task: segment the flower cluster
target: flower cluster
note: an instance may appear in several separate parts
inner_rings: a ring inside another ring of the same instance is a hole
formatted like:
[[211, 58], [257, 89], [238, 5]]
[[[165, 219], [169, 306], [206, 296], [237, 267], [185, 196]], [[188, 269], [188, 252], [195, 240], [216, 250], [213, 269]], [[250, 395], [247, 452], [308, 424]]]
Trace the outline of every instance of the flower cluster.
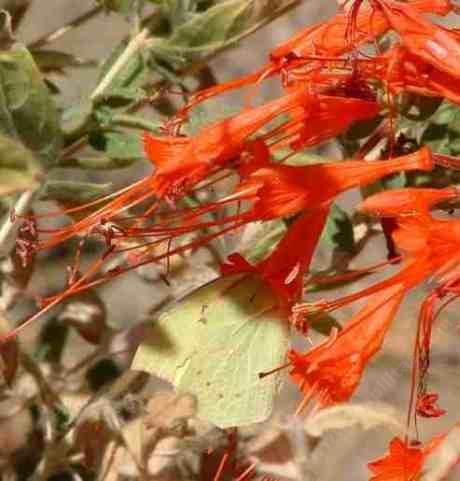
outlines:
[[[442, 202], [455, 200], [460, 194], [454, 186], [441, 189], [407, 188], [381, 192], [365, 199], [358, 209], [392, 225], [390, 236], [401, 264], [397, 272], [362, 290], [335, 300], [310, 302], [303, 298], [304, 281], [334, 200], [343, 192], [371, 184], [388, 175], [410, 171], [432, 171], [436, 165], [446, 168], [458, 168], [459, 161], [421, 146], [411, 152], [400, 153], [394, 144], [398, 112], [397, 97], [408, 93], [429, 97], [440, 97], [460, 104], [460, 42], [458, 31], [434, 24], [424, 14], [447, 15], [457, 9], [449, 0], [370, 0], [364, 7], [361, 0], [354, 0], [330, 20], [309, 27], [270, 52], [268, 63], [250, 75], [200, 91], [164, 127], [165, 135], [143, 134], [145, 154], [155, 167], [150, 175], [121, 191], [78, 208], [87, 214], [80, 220], [55, 230], [33, 229], [38, 238], [17, 244], [23, 249], [40, 250], [52, 248], [73, 237], [93, 235], [102, 237], [107, 247], [105, 255], [86, 272], [74, 278], [63, 294], [44, 300], [48, 305], [140, 266], [160, 261], [207, 244], [213, 239], [252, 223], [280, 219], [289, 220], [286, 234], [266, 257], [253, 265], [239, 253], [232, 253], [221, 267], [222, 276], [252, 272], [272, 290], [288, 321], [307, 329], [309, 319], [367, 297], [367, 304], [356, 312], [340, 332], [333, 331], [327, 340], [304, 353], [290, 350], [287, 354], [290, 377], [304, 395], [299, 414], [315, 398], [315, 409], [349, 400], [358, 386], [367, 363], [380, 350], [389, 327], [407, 293], [429, 278], [436, 286], [423, 301], [417, 323], [410, 416], [437, 417], [445, 412], [436, 405], [438, 395], [428, 391], [427, 381], [432, 327], [441, 309], [435, 310], [437, 300], [450, 301], [460, 294], [460, 220], [435, 218], [430, 210]], [[194, 136], [184, 136], [180, 130], [193, 108], [208, 99], [245, 86], [256, 90], [267, 78], [278, 79], [283, 94], [269, 102], [245, 108], [235, 115], [205, 126]], [[352, 158], [305, 165], [289, 165], [291, 156], [343, 134], [357, 122], [380, 121], [380, 125]], [[375, 480], [415, 480], [431, 448], [414, 448], [397, 438], [390, 444], [390, 455], [370, 465]], [[187, 196], [203, 190], [229, 174], [238, 178], [231, 191], [187, 208], [180, 202]], [[385, 138], [389, 146], [385, 159], [365, 160], [367, 152]], [[119, 259], [118, 266], [102, 274], [100, 269], [107, 260]], [[143, 208], [141, 215], [131, 216], [133, 207]]]

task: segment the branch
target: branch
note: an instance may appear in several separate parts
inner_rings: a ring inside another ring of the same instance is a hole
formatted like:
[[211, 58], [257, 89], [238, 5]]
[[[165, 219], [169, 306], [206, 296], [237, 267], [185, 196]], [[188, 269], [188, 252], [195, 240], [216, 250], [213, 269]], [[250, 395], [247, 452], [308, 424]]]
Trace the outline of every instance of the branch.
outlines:
[[63, 35], [84, 23], [88, 20], [94, 17], [103, 11], [103, 6], [97, 6], [79, 16], [67, 24], [53, 31], [46, 34], [28, 45], [28, 49], [36, 49], [55, 41]]

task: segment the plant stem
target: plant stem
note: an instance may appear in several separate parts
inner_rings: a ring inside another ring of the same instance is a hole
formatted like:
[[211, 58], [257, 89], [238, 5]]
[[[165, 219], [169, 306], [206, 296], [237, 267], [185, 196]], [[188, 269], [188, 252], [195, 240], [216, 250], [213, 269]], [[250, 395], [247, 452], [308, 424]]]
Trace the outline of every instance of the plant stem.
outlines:
[[63, 35], [84, 23], [88, 20], [94, 17], [103, 11], [103, 6], [97, 6], [77, 17], [69, 23], [53, 31], [46, 34], [28, 45], [28, 49], [36, 49], [55, 41]]
[[160, 128], [162, 124], [160, 122], [156, 123], [133, 115], [123, 114], [113, 115], [112, 122], [115, 124], [120, 126], [125, 127], [142, 130], [147, 130], [153, 132], [157, 132]]
[[90, 100], [94, 102], [103, 95], [112, 82], [119, 73], [126, 65], [133, 55], [135, 55], [141, 48], [145, 46], [149, 32], [148, 29], [145, 28], [130, 41], [123, 52], [107, 73], [102, 79], [93, 92], [90, 97]]
[[[16, 233], [19, 227], [19, 223], [14, 221], [9, 215], [0, 229], [0, 258], [9, 255], [14, 245]], [[18, 199], [14, 207], [14, 210], [17, 215], [24, 215], [29, 209], [34, 199], [38, 189], [24, 191]]]

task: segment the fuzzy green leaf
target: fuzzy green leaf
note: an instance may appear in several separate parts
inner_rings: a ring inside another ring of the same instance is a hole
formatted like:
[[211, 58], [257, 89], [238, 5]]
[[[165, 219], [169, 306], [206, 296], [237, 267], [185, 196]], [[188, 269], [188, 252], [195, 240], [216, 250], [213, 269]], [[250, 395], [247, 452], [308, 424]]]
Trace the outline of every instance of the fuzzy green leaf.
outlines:
[[[116, 75], [112, 81], [104, 91], [104, 98], [112, 96], [112, 91], [117, 92], [123, 91], [129, 89], [133, 91], [139, 89], [146, 78], [147, 71], [145, 63], [141, 53], [132, 56], [120, 72]], [[125, 50], [128, 43], [128, 39], [123, 39], [115, 48], [101, 67], [98, 82], [100, 82], [107, 74]]]
[[138, 160], [144, 158], [144, 154], [140, 136], [131, 135], [125, 132], [117, 131], [102, 132], [101, 131], [90, 132], [89, 141], [91, 146], [97, 150], [102, 151], [110, 158], [124, 160]]
[[38, 50], [31, 50], [30, 52], [33, 57], [36, 64], [42, 72], [57, 72], [62, 73], [66, 68], [73, 67], [91, 67], [96, 65], [96, 62], [78, 57], [68, 53], [55, 50], [44, 50], [40, 49]]
[[79, 132], [83, 131], [90, 121], [92, 116], [92, 112], [93, 106], [91, 101], [88, 99], [80, 102], [64, 110], [62, 114], [62, 128], [63, 132], [66, 137], [73, 137], [78, 136]]
[[354, 236], [353, 227], [350, 219], [346, 212], [341, 209], [338, 205], [334, 204], [331, 209], [326, 225], [321, 236], [321, 241], [346, 252], [354, 252]]
[[192, 14], [189, 20], [177, 27], [168, 39], [153, 43], [152, 52], [167, 59], [184, 60], [183, 55], [197, 53], [209, 52], [222, 47], [245, 29], [248, 23], [248, 13], [252, 0], [227, 0], [217, 4], [203, 12]]
[[0, 195], [5, 195], [31, 189], [37, 185], [37, 181], [41, 173], [39, 163], [31, 152], [19, 142], [8, 137], [0, 135]]
[[62, 138], [57, 110], [40, 72], [28, 50], [20, 44], [16, 44], [11, 50], [0, 53], [0, 132], [21, 142], [29, 149], [46, 165], [50, 166], [54, 164], [62, 143]]

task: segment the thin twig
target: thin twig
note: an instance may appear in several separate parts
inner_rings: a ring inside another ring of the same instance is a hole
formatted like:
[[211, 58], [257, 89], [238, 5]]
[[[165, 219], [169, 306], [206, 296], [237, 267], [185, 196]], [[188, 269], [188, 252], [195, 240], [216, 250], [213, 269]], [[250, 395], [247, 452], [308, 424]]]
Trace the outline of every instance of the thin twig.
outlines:
[[29, 49], [36, 49], [55, 41], [62, 36], [68, 32], [79, 26], [97, 15], [103, 11], [103, 6], [97, 6], [77, 17], [73, 20], [67, 24], [55, 30], [44, 35], [38, 39], [30, 43], [28, 46]]
[[67, 148], [63, 149], [59, 157], [59, 162], [60, 162], [71, 157], [77, 152], [82, 149], [87, 145], [88, 141], [88, 135], [86, 134], [80, 138], [76, 141], [68, 146]]
[[156, 132], [162, 127], [162, 123], [158, 122], [150, 121], [143, 118], [127, 114], [115, 114], [112, 119], [112, 123], [120, 126], [125, 127], [142, 130], [147, 130], [152, 132]]

